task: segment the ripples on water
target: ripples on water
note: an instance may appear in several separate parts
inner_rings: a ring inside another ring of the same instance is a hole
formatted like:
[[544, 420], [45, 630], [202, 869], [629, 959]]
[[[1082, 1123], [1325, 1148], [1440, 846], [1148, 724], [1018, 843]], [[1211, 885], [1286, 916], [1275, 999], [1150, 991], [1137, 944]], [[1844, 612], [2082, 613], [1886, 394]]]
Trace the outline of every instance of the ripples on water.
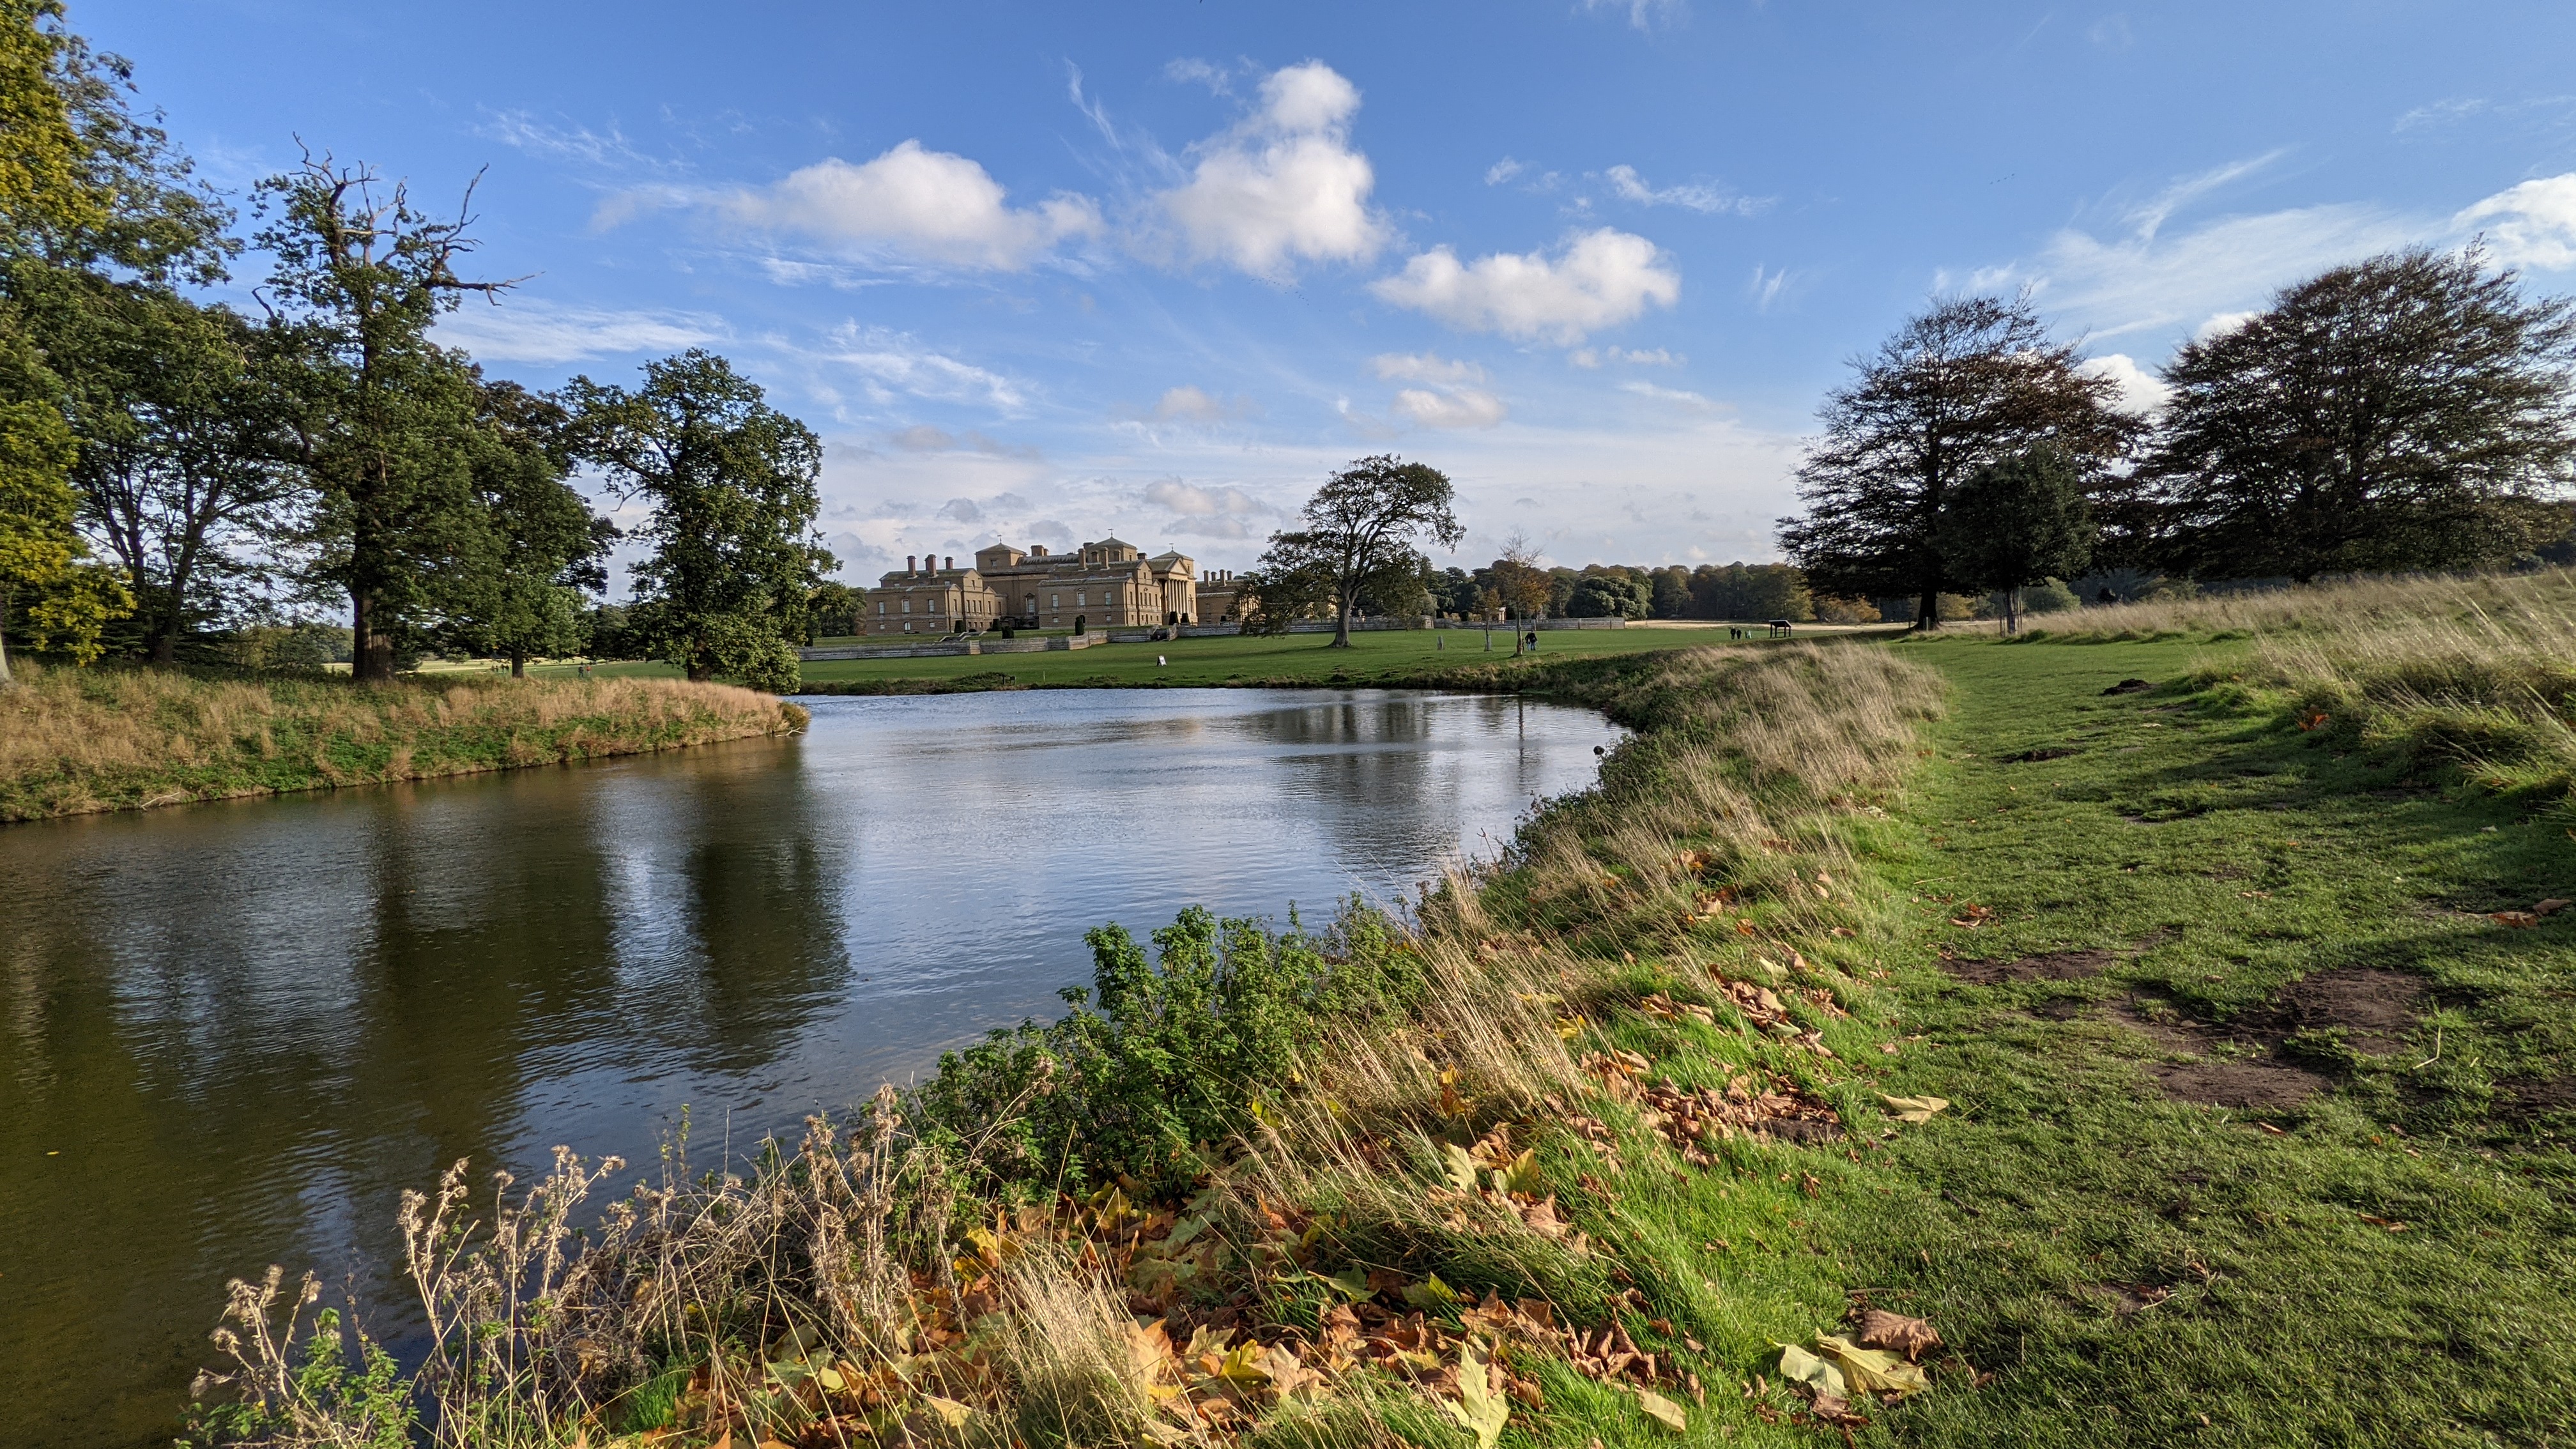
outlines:
[[1492, 854], [1535, 798], [1583, 787], [1616, 730], [1591, 713], [1497, 697], [1167, 689], [816, 700], [805, 737], [449, 782], [0, 828], [0, 1298], [0, 1442], [35, 1449], [166, 1443], [229, 1276], [310, 1264], [377, 1297], [397, 1195], [460, 1157], [530, 1169], [557, 1143], [645, 1161], [684, 1103], [702, 1155], [922, 1073], [944, 1047], [1060, 1006], [1055, 989], [1089, 980], [1082, 931], [1113, 919], [1142, 934], [1195, 902], [1223, 913], [1324, 918], [1350, 893], [1397, 902], [1448, 858]]

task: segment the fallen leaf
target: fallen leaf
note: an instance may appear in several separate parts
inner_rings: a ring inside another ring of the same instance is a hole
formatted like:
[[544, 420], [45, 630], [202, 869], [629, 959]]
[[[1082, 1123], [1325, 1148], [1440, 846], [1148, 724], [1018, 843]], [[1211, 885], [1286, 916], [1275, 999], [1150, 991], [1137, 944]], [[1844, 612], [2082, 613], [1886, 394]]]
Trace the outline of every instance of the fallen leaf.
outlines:
[[1844, 1377], [1835, 1365], [1799, 1346], [1780, 1344], [1781, 1355], [1779, 1367], [1784, 1379], [1805, 1384], [1819, 1397], [1830, 1395], [1840, 1399], [1847, 1394]]
[[1680, 1405], [1648, 1389], [1641, 1388], [1636, 1391], [1639, 1399], [1639, 1406], [1647, 1415], [1665, 1428], [1677, 1434], [1686, 1432], [1688, 1425], [1687, 1414]]
[[1427, 1276], [1423, 1283], [1403, 1287], [1401, 1295], [1409, 1305], [1419, 1308], [1431, 1308], [1454, 1303], [1459, 1299], [1457, 1293], [1434, 1273]]
[[1904, 1097], [1881, 1094], [1881, 1100], [1895, 1120], [1907, 1123], [1927, 1123], [1933, 1115], [1946, 1109], [1950, 1104], [1949, 1100], [1936, 1097]]
[[1888, 1349], [1902, 1354], [1910, 1361], [1919, 1363], [1925, 1351], [1940, 1346], [1940, 1335], [1924, 1320], [1873, 1309], [1863, 1313], [1856, 1334], [1857, 1342], [1868, 1347]]
[[1460, 1397], [1457, 1402], [1442, 1400], [1442, 1407], [1475, 1437], [1479, 1449], [1493, 1449], [1508, 1420], [1511, 1405], [1507, 1395], [1493, 1392], [1489, 1362], [1473, 1343], [1461, 1344], [1457, 1375]]
[[1477, 1169], [1469, 1153], [1464, 1149], [1452, 1143], [1445, 1143], [1440, 1147], [1443, 1167], [1449, 1185], [1462, 1192], [1474, 1192], [1477, 1182]]
[[1840, 1370], [1846, 1382], [1855, 1390], [1866, 1392], [1890, 1392], [1901, 1396], [1929, 1389], [1929, 1381], [1919, 1367], [1883, 1350], [1860, 1347], [1837, 1335], [1820, 1335], [1818, 1345]]
[[2532, 912], [2516, 910], [2508, 910], [2491, 913], [2490, 919], [2504, 926], [2518, 928], [2532, 928], [2538, 925], [2540, 917]]
[[925, 1395], [925, 1402], [946, 1426], [952, 1428], [962, 1427], [972, 1418], [974, 1411], [968, 1404], [934, 1394]]
[[2552, 898], [2537, 902], [2530, 910], [2534, 916], [2547, 917], [2576, 903], [2565, 899]]

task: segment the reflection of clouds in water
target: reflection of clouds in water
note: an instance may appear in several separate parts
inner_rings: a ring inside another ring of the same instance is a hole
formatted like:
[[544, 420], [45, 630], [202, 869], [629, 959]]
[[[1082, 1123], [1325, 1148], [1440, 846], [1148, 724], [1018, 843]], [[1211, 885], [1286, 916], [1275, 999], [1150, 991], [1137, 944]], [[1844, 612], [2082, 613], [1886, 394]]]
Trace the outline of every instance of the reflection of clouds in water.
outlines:
[[[69, 1141], [95, 1154], [95, 1171], [0, 1184], [0, 1221], [48, 1223], [47, 1262], [11, 1270], [0, 1344], [49, 1343], [31, 1404], [176, 1403], [224, 1278], [271, 1261], [344, 1269], [393, 1262], [392, 1201], [460, 1156], [527, 1171], [556, 1143], [645, 1163], [683, 1103], [691, 1106], [701, 1160], [930, 1069], [938, 1049], [1061, 1007], [1055, 989], [1090, 979], [1084, 930], [1114, 920], [1142, 938], [1186, 906], [1321, 925], [1350, 893], [1395, 906], [1459, 854], [1493, 855], [1534, 798], [1582, 786], [1616, 730], [1591, 713], [1490, 697], [1176, 689], [815, 700], [807, 736], [478, 779], [11, 827], [0, 848], [0, 1150], [34, 1160]], [[137, 1359], [169, 1365], [168, 1383], [148, 1383]], [[43, 1304], [111, 1305], [64, 1318]]]

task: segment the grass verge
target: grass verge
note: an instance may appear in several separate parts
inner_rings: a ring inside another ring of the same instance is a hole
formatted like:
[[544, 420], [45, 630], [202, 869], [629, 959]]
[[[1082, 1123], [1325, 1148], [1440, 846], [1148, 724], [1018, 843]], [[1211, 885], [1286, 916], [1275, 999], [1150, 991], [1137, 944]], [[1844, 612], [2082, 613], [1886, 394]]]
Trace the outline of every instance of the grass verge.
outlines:
[[747, 689], [670, 680], [407, 680], [363, 689], [325, 678], [240, 677], [142, 668], [52, 668], [24, 665], [19, 686], [0, 693], [0, 822], [452, 775], [642, 752], [795, 730], [804, 711]]

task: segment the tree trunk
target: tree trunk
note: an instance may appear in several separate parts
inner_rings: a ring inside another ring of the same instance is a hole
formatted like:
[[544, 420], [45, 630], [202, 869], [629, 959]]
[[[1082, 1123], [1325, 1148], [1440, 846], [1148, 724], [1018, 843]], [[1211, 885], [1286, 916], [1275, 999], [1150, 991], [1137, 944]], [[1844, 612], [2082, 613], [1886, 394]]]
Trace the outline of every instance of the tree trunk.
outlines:
[[376, 603], [363, 592], [352, 590], [352, 650], [351, 675], [353, 683], [390, 683], [394, 677], [393, 643], [390, 638], [376, 631]]
[[1939, 628], [1940, 623], [1939, 610], [1939, 591], [1937, 586], [1927, 586], [1919, 598], [1915, 628], [1921, 632]]
[[513, 650], [510, 656], [511, 678], [525, 678], [526, 653], [521, 650]]
[[2018, 609], [2020, 598], [2020, 587], [2016, 586], [2003, 590], [2005, 617], [2005, 634], [2009, 636], [2018, 633]]
[[7, 657], [6, 640], [7, 611], [8, 595], [0, 591], [0, 688], [12, 687], [14, 683]]
[[1350, 648], [1350, 636], [1352, 605], [1348, 597], [1337, 600], [1337, 627], [1335, 637], [1330, 647], [1341, 648]]

